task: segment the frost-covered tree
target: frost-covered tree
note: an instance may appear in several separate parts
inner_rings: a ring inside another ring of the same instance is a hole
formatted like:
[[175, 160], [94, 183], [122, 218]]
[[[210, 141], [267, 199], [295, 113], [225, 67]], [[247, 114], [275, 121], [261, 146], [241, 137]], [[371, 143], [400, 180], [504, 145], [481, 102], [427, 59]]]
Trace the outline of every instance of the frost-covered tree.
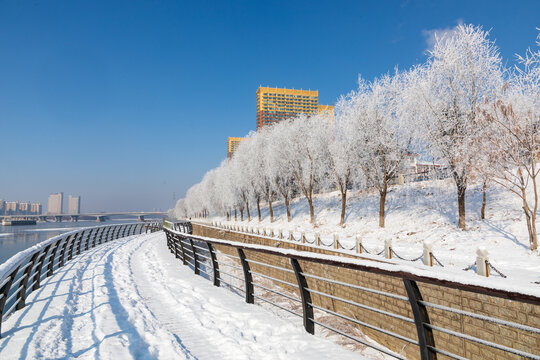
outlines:
[[363, 173], [358, 166], [361, 143], [358, 140], [357, 131], [359, 131], [357, 122], [356, 111], [354, 104], [354, 96], [350, 96], [341, 98], [336, 105], [335, 110], [335, 119], [334, 138], [329, 147], [329, 160], [334, 182], [337, 186], [340, 192], [341, 198], [341, 212], [339, 225], [344, 226], [347, 202], [347, 193], [350, 186], [354, 185], [357, 187], [364, 183]]
[[328, 175], [329, 145], [332, 131], [329, 117], [324, 114], [309, 116], [303, 114], [283, 124], [288, 131], [284, 131], [283, 135], [285, 143], [282, 149], [282, 154], [288, 162], [289, 168], [308, 203], [309, 207], [311, 224], [315, 223], [313, 200], [314, 191], [323, 181], [323, 177]]
[[418, 135], [425, 143], [430, 154], [448, 166], [452, 173], [457, 188], [458, 210], [458, 225], [460, 229], [466, 229], [465, 214], [465, 198], [471, 167], [475, 155], [470, 146], [479, 127], [479, 113], [478, 106], [486, 99], [492, 99], [494, 91], [501, 86], [503, 69], [497, 47], [488, 38], [488, 32], [471, 25], [459, 25], [454, 30], [435, 40], [434, 48], [430, 51], [427, 64], [416, 69], [416, 85], [411, 88], [414, 93], [407, 96], [411, 102], [408, 107], [418, 110], [417, 123], [415, 127], [418, 131]]
[[297, 188], [294, 176], [290, 168], [288, 159], [286, 158], [287, 154], [286, 148], [288, 145], [288, 137], [287, 135], [289, 126], [287, 122], [282, 122], [262, 131], [267, 138], [267, 148], [265, 156], [267, 164], [266, 170], [268, 178], [272, 181], [277, 193], [282, 197], [286, 208], [287, 222], [291, 221], [290, 201], [294, 193]]
[[188, 217], [188, 216], [185, 205], [185, 199], [179, 199], [176, 204], [174, 209], [173, 216], [174, 219], [184, 219]]
[[519, 57], [521, 67], [517, 67], [515, 72], [497, 100], [488, 103], [482, 106], [483, 124], [484, 128], [488, 128], [492, 131], [483, 138], [485, 145], [485, 150], [491, 160], [487, 168], [488, 174], [492, 180], [506, 188], [520, 198], [525, 215], [531, 250], [537, 250], [538, 244], [536, 225], [536, 219], [539, 202], [538, 195], [538, 177], [540, 170], [538, 162], [540, 158], [540, 51], [533, 52], [529, 49], [524, 57]]
[[[276, 194], [275, 185], [273, 181], [272, 171], [268, 168], [272, 166], [272, 162], [269, 156], [269, 142], [270, 132], [272, 128], [267, 127], [262, 129], [252, 137], [252, 150], [251, 154], [252, 160], [251, 172], [256, 190], [266, 201], [268, 203], [269, 209], [270, 222], [274, 222], [273, 204]], [[261, 221], [261, 213], [259, 203], [257, 206], [259, 221]]]
[[371, 82], [360, 80], [358, 90], [349, 94], [346, 99], [350, 108], [349, 115], [353, 123], [356, 140], [356, 150], [358, 157], [358, 164], [362, 170], [368, 185], [376, 188], [379, 193], [379, 227], [385, 227], [385, 210], [386, 198], [390, 181], [394, 179], [401, 168], [405, 157], [409, 154], [412, 138], [407, 128], [405, 119], [401, 117], [403, 107], [402, 96], [402, 91], [405, 86], [404, 77], [399, 74], [393, 76], [386, 75]]
[[234, 187], [241, 200], [238, 207], [241, 215], [241, 221], [243, 221], [243, 213], [245, 208], [248, 221], [251, 221], [250, 207], [250, 201], [253, 197], [254, 191], [255, 190], [249, 169], [251, 165], [251, 158], [250, 154], [251, 144], [251, 139], [247, 139], [241, 143], [235, 152], [229, 164], [231, 180]]

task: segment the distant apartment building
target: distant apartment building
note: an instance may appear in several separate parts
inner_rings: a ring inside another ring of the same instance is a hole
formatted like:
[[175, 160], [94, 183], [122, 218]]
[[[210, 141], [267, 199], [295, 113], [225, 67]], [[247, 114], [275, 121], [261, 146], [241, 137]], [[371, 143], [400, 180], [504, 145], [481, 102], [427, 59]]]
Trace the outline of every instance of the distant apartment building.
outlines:
[[30, 213], [33, 215], [41, 215], [42, 213], [42, 205], [39, 203], [33, 203], [32, 205], [31, 203]]
[[62, 214], [63, 212], [63, 192], [58, 193], [50, 194], [48, 200], [48, 204], [47, 213], [50, 214]]
[[241, 137], [228, 137], [228, 147], [227, 145], [228, 151], [228, 159], [230, 159], [233, 157], [232, 156], [237, 149], [241, 142], [245, 140], [245, 138]]
[[331, 105], [320, 105], [318, 101], [318, 91], [280, 88], [262, 87], [258, 87], [256, 94], [256, 126], [257, 130], [261, 129], [263, 126], [267, 126], [296, 116], [302, 113], [312, 115], [319, 113], [328, 113], [333, 120], [333, 113], [334, 107]]
[[69, 195], [68, 198], [68, 214], [80, 214], [80, 196], [75, 196]]
[[5, 215], [17, 215], [19, 211], [19, 202], [17, 201], [10, 201], [6, 202], [6, 208]]
[[31, 206], [30, 202], [20, 202], [19, 205], [19, 209], [18, 214], [21, 215], [30, 215], [31, 213]]
[[6, 202], [4, 200], [0, 200], [0, 215], [4, 215], [5, 214], [5, 210]]

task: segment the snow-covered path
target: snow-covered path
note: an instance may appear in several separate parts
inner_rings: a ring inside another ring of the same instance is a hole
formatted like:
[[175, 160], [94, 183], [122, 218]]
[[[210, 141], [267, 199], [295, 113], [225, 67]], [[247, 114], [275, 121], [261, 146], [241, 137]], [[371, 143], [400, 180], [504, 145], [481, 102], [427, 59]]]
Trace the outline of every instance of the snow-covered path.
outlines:
[[277, 317], [269, 311], [258, 306], [246, 304], [241, 298], [224, 289], [214, 287], [211, 282], [194, 275], [192, 271], [182, 266], [167, 250], [163, 232], [116, 240], [93, 249], [76, 258], [45, 281], [40, 289], [29, 296], [26, 307], [13, 315], [2, 324], [3, 337], [0, 341], [0, 359], [62, 359], [66, 358], [125, 359], [322, 359], [330, 358], [359, 359], [360, 355], [348, 351], [327, 340], [307, 334], [298, 324]]

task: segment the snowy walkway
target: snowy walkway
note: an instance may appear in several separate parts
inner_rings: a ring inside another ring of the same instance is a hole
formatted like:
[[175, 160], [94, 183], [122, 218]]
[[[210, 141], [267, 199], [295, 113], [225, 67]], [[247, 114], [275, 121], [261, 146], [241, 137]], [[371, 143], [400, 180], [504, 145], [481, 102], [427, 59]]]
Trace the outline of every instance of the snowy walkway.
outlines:
[[3, 337], [0, 341], [0, 359], [62, 359], [66, 358], [123, 359], [275, 359], [358, 359], [363, 357], [346, 350], [327, 340], [307, 334], [298, 324], [279, 318], [268, 310], [244, 303], [242, 299], [225, 289], [213, 287], [212, 283], [198, 276], [175, 260], [166, 247], [163, 232], [116, 240], [91, 250], [76, 258], [43, 283], [43, 287], [29, 296], [26, 307], [16, 313], [3, 323]]

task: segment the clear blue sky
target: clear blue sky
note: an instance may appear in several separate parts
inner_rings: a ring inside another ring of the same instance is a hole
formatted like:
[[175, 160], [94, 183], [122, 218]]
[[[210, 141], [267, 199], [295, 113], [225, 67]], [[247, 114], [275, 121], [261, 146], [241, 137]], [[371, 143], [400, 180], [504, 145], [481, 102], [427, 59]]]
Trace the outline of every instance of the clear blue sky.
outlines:
[[540, 23], [540, 1], [275, 1], [36, 1], [0, 0], [0, 199], [45, 202], [49, 193], [60, 192], [82, 195], [82, 211], [167, 209], [173, 206], [173, 191], [178, 198], [210, 168], [217, 166], [226, 156], [226, 136], [243, 136], [255, 127], [255, 91], [259, 85], [319, 89], [319, 103], [332, 104], [341, 95], [355, 88], [358, 74], [370, 78], [392, 70], [397, 65], [402, 68], [424, 61], [429, 31], [454, 27], [460, 21], [480, 25], [490, 30], [506, 62], [513, 64], [515, 55], [534, 45]]

